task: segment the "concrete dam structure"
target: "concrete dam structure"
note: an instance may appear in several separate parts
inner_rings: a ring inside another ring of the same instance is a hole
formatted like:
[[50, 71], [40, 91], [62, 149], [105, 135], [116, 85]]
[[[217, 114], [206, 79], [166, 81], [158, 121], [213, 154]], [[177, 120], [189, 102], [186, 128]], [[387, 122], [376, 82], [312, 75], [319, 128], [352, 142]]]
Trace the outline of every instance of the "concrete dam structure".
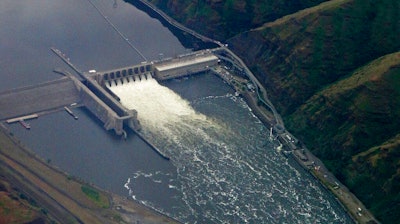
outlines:
[[74, 83], [79, 94], [81, 103], [103, 123], [106, 130], [114, 130], [117, 135], [126, 135], [124, 128], [125, 125], [135, 131], [140, 130], [140, 124], [137, 118], [137, 111], [133, 110], [128, 110], [119, 103], [117, 98], [104, 88], [90, 75], [92, 73], [85, 73], [76, 68], [70, 61], [68, 57], [59, 50], [54, 48], [50, 49], [58, 56], [78, 74], [82, 80], [82, 81], [68, 72], [58, 72], [73, 80]]
[[124, 128], [126, 126], [136, 131], [140, 130], [140, 124], [137, 118], [137, 111], [133, 110], [129, 110], [123, 107], [118, 101], [99, 85], [96, 81], [89, 78], [86, 81], [86, 85], [85, 85], [75, 77], [71, 75], [70, 78], [74, 80], [78, 90], [82, 104], [100, 120], [104, 123], [104, 128], [107, 130], [114, 130], [117, 135], [126, 135]]
[[178, 78], [209, 70], [213, 66], [217, 65], [220, 59], [209, 50], [204, 50], [202, 51], [193, 52], [189, 54], [181, 55], [175, 58], [168, 58], [163, 60], [148, 62], [142, 62], [141, 64], [105, 71], [97, 72], [93, 71], [88, 75], [96, 80], [101, 86], [105, 87], [115, 85], [120, 85], [126, 83], [126, 82], [139, 81], [143, 79], [148, 79], [150, 75], [157, 80], [162, 81], [170, 79]]
[[176, 58], [170, 58], [162, 60], [149, 62], [142, 62], [141, 64], [105, 71], [97, 71], [93, 70], [88, 73], [83, 74], [87, 83], [86, 84], [90, 90], [94, 91], [96, 96], [103, 100], [105, 104], [109, 106], [115, 114], [106, 113], [109, 109], [103, 110], [104, 106], [95, 108], [87, 103], [90, 97], [84, 99], [84, 105], [103, 121], [107, 130], [114, 129], [118, 135], [124, 133], [122, 129], [124, 123], [137, 133], [140, 129], [140, 123], [137, 119], [137, 110], [127, 110], [123, 105], [118, 102], [118, 96], [115, 96], [108, 88], [116, 85], [123, 85], [127, 83], [140, 81], [145, 79], [154, 78], [159, 81], [182, 77], [197, 73], [206, 71], [218, 64], [219, 60], [209, 49], [179, 56]]
[[103, 123], [106, 130], [113, 130], [118, 135], [126, 135], [124, 128], [130, 128], [138, 134], [141, 128], [140, 122], [137, 118], [137, 111], [127, 109], [119, 102], [119, 98], [110, 91], [109, 87], [116, 85], [122, 85], [125, 83], [139, 81], [152, 77], [160, 81], [187, 76], [196, 73], [203, 72], [218, 64], [219, 60], [210, 50], [206, 50], [194, 52], [173, 58], [149, 62], [143, 62], [139, 64], [111, 70], [99, 72], [92, 70], [88, 72], [82, 72], [70, 62], [69, 58], [59, 50], [52, 48], [50, 49], [76, 72], [80, 76], [75, 76], [67, 72], [59, 71], [54, 71], [66, 76], [56, 80], [33, 86], [10, 90], [0, 93], [0, 121], [11, 120], [15, 121], [22, 120], [30, 115], [44, 114], [53, 111], [58, 111], [64, 109], [72, 104], [85, 107]]

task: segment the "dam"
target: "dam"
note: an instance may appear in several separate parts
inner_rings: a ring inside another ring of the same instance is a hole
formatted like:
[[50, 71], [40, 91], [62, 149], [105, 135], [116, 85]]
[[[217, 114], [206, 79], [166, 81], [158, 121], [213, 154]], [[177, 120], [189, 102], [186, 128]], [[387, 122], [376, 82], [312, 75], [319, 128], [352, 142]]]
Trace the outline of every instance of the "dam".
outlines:
[[68, 57], [59, 50], [55, 48], [50, 49], [78, 74], [77, 76], [65, 71], [54, 70], [63, 75], [63, 78], [33, 86], [29, 86], [21, 88], [8, 90], [4, 92], [0, 93], [0, 105], [2, 109], [0, 112], [0, 120], [19, 120], [31, 114], [44, 114], [53, 111], [57, 111], [71, 105], [77, 105], [85, 107], [103, 123], [105, 130], [112, 130], [118, 135], [126, 135], [125, 128], [129, 128], [137, 133], [141, 128], [140, 122], [137, 118], [137, 112], [134, 108], [128, 109], [121, 104], [118, 97], [109, 89], [113, 86], [123, 85], [132, 82], [137, 82], [153, 78], [159, 81], [177, 78], [205, 71], [218, 64], [219, 58], [209, 50], [204, 50], [190, 53], [173, 58], [167, 58], [162, 60], [147, 62], [143, 62], [140, 64], [104, 71], [98, 71], [92, 70], [88, 72], [83, 72], [73, 65]]

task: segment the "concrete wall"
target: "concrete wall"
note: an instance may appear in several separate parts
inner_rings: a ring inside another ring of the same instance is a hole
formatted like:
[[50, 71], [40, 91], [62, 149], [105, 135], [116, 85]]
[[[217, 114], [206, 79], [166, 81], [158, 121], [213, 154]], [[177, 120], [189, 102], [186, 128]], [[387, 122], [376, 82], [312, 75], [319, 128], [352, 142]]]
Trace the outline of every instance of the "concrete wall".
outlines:
[[85, 85], [73, 75], [67, 73], [63, 73], [66, 77], [42, 84], [15, 89], [10, 90], [0, 93], [0, 121], [22, 116], [60, 109], [73, 103], [77, 103], [82, 104], [100, 120], [104, 123], [105, 130], [114, 130], [116, 134], [120, 135], [125, 134], [124, 127], [128, 127], [136, 131], [140, 130], [141, 126], [137, 118], [137, 111], [124, 108], [121, 104], [94, 80], [90, 77], [85, 81], [87, 85]]
[[210, 51], [205, 50], [184, 55], [177, 58], [145, 63], [107, 71], [86, 73], [81, 75], [86, 79], [84, 84], [72, 76], [79, 90], [82, 103], [95, 115], [103, 122], [106, 130], [114, 129], [117, 134], [124, 134], [123, 126], [127, 126], [136, 131], [141, 129], [140, 123], [137, 118], [137, 110], [129, 110], [122, 106], [117, 97], [106, 87], [114, 85], [122, 85], [129, 82], [147, 79], [154, 74], [158, 80], [164, 80], [188, 75], [208, 70], [210, 67], [215, 66], [218, 62], [218, 58]]
[[123, 83], [131, 81], [133, 81], [141, 79], [141, 74], [146, 74], [153, 71], [152, 63], [142, 63], [142, 64], [130, 66], [128, 67], [120, 68], [112, 70], [97, 72], [94, 74], [88, 74], [97, 81], [97, 83], [103, 86], [111, 85], [114, 80], [114, 84], [119, 84], [115, 81], [119, 81]]
[[141, 128], [139, 121], [137, 119], [137, 111], [133, 110], [129, 110], [125, 108], [115, 99], [102, 88], [96, 81], [89, 77], [86, 81], [88, 86], [85, 85], [74, 77], [71, 77], [74, 79], [78, 89], [80, 93], [80, 97], [83, 104], [100, 120], [104, 123], [104, 128], [107, 130], [114, 130], [117, 135], [126, 134], [124, 130], [124, 124], [130, 128], [137, 131]]

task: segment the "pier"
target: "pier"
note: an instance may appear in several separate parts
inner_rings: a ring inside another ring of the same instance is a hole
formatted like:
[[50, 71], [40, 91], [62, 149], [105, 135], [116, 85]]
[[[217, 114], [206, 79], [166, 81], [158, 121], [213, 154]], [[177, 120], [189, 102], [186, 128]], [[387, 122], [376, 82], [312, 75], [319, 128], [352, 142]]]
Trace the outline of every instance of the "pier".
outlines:
[[65, 106], [64, 108], [68, 114], [74, 118], [76, 121], [78, 118], [69, 108]]
[[32, 115], [28, 115], [15, 118], [9, 119], [5, 122], [7, 122], [9, 124], [25, 120], [35, 119], [39, 117], [38, 116], [37, 114], [30, 114]]

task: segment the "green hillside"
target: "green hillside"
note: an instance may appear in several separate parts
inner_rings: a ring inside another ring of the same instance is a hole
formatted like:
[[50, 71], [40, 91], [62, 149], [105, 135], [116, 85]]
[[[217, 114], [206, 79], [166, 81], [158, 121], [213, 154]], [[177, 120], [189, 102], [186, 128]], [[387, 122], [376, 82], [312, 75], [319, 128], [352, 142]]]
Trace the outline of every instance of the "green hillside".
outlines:
[[[268, 90], [273, 102], [283, 116], [288, 129], [301, 139], [370, 209], [383, 223], [393, 223], [400, 218], [399, 188], [400, 157], [398, 146], [388, 149], [388, 142], [395, 141], [400, 133], [400, 123], [398, 118], [400, 114], [400, 58], [399, 53], [391, 53], [400, 51], [400, 2], [396, 0], [366, 1], [362, 0], [338, 0], [324, 3], [316, 7], [304, 10], [234, 37], [229, 42], [234, 49], [248, 64]], [[375, 154], [362, 154], [375, 148]], [[384, 148], [388, 151], [377, 150]]]
[[210, 37], [220, 40], [224, 40], [248, 29], [257, 27], [268, 21], [272, 21], [278, 18], [305, 8], [313, 6], [327, 0], [252, 0], [248, 1], [238, 0], [199, 0], [195, 1], [189, 0], [148, 0], [173, 17], [187, 26]]
[[241, 34], [230, 40], [231, 45], [238, 54], [243, 57], [260, 79], [271, 92], [274, 102], [284, 116], [292, 113], [309, 98], [319, 90], [325, 86], [351, 74], [354, 70], [379, 57], [397, 51], [400, 47], [399, 35], [400, 31], [399, 2], [395, 0], [382, 0], [380, 4], [375, 1], [354, 0], [340, 1], [331, 1], [316, 7], [302, 11], [291, 16], [265, 25], [261, 28]]
[[380, 220], [390, 223], [399, 218], [398, 211], [400, 207], [400, 128], [400, 63], [400, 52], [382, 57], [359, 69], [350, 76], [327, 87], [313, 96], [287, 118], [287, 127], [308, 145], [319, 158], [323, 159], [326, 165], [339, 177], [344, 180], [346, 184]]

